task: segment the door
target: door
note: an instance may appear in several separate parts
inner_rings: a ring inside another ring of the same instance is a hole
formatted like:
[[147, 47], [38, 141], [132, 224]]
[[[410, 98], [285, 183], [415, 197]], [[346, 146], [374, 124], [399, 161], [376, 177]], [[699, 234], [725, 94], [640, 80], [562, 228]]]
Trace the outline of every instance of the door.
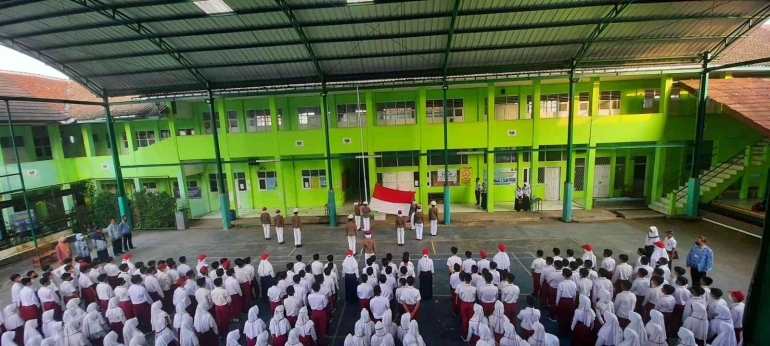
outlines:
[[414, 172], [407, 171], [405, 172], [398, 172], [398, 178], [397, 189], [403, 191], [414, 191]]
[[646, 156], [636, 156], [634, 159], [633, 182], [633, 186], [632, 197], [640, 198], [644, 196], [646, 182], [647, 166], [646, 162], [647, 158]]
[[595, 165], [595, 170], [593, 190], [593, 198], [604, 198], [609, 197], [610, 187], [610, 177], [611, 165]]
[[560, 200], [561, 195], [560, 191], [561, 185], [561, 167], [545, 167], [545, 183], [546, 187], [545, 200]]

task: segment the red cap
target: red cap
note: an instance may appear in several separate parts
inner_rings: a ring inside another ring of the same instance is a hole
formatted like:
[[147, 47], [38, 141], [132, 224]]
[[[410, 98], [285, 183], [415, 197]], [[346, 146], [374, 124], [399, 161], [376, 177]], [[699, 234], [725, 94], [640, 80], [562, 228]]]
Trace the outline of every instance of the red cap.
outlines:
[[176, 284], [181, 287], [184, 286], [187, 280], [187, 277], [185, 276], [183, 276], [178, 279]]
[[124, 254], [122, 258], [123, 260], [127, 260], [131, 258], [133, 256], [129, 253], [125, 253], [127, 254]]
[[197, 255], [199, 256], [197, 257], [199, 261], [201, 261], [207, 258], [208, 257], [204, 254], [199, 254], [201, 255]]
[[158, 263], [157, 268], [162, 270], [167, 268], [167, 264], [159, 264]]
[[229, 260], [226, 261], [222, 263], [222, 267], [225, 269], [229, 269], [231, 265], [231, 261]]
[[263, 253], [260, 258], [263, 260], [266, 260], [269, 256], [269, 254], [267, 253]]
[[581, 247], [584, 249], [590, 251], [594, 250], [593, 249], [592, 245], [588, 244], [585, 244]]
[[208, 267], [206, 266], [204, 266], [200, 268], [200, 272], [202, 275], [206, 275], [208, 271]]
[[429, 254], [429, 250], [426, 248], [425, 247], [422, 251], [423, 256], [424, 255], [428, 255]]
[[482, 258], [486, 258], [488, 255], [486, 251], [484, 250], [480, 250], [480, 255]]
[[274, 212], [278, 214], [281, 212], [280, 209], [278, 209]]
[[89, 264], [84, 262], [80, 264], [81, 271], [85, 270], [85, 269], [89, 268]]
[[733, 296], [739, 301], [744, 301], [745, 299], [745, 294], [743, 291], [739, 290], [728, 290], [729, 293]]
[[660, 248], [664, 248], [665, 246], [665, 245], [662, 241], [658, 241], [653, 244]]
[[346, 256], [351, 256], [353, 255], [353, 251], [349, 249], [348, 249], [346, 253]]
[[366, 230], [365, 233], [365, 235], [371, 235], [371, 233], [372, 235], [371, 230]]
[[498, 250], [504, 252], [506, 251], [506, 246], [503, 244], [498, 244]]

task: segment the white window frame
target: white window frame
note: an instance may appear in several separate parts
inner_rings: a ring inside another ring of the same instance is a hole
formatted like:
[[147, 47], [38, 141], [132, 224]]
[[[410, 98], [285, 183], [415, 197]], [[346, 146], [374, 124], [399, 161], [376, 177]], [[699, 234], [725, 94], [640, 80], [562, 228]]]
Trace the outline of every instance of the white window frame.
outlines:
[[194, 128], [183, 128], [178, 130], [178, 136], [193, 136], [195, 135], [195, 131]]
[[494, 104], [495, 120], [505, 121], [506, 120], [519, 120], [519, 107], [520, 101], [518, 95], [510, 95], [508, 96], [499, 96], [494, 98]]
[[[443, 99], [436, 99], [434, 100], [426, 100], [426, 123], [443, 123], [444, 112]], [[464, 112], [463, 110], [464, 102], [462, 98], [454, 98], [450, 99], [447, 99], [447, 122], [464, 122]]]
[[155, 131], [149, 130], [150, 131], [143, 130], [135, 131], [135, 136], [136, 144], [137, 148], [142, 148], [147, 147], [156, 143]]
[[142, 190], [149, 192], [157, 192], [157, 183], [155, 182], [143, 182], [142, 185]]
[[269, 108], [263, 109], [248, 109], [245, 111], [246, 115], [247, 125], [247, 132], [268, 132], [272, 131], [272, 119]]
[[312, 177], [319, 176], [319, 188], [324, 189], [328, 188], [326, 170], [324, 169], [310, 169], [308, 170], [301, 170], [302, 187], [304, 190], [308, 190], [313, 189], [311, 181], [312, 181]]
[[321, 106], [300, 106], [297, 108], [298, 116], [298, 129], [300, 130], [321, 129]]
[[[262, 191], [266, 191], [277, 190], [278, 185], [279, 183], [277, 179], [277, 171], [258, 171], [257, 174], [258, 186], [258, 190]], [[275, 189], [268, 189], [267, 186], [266, 181], [270, 178], [275, 178], [276, 180], [276, 185]]]
[[337, 104], [337, 127], [366, 127], [367, 121], [366, 104], [357, 104], [354, 103], [350, 104]]
[[377, 115], [377, 125], [383, 126], [404, 125], [416, 124], [415, 109], [415, 101], [387, 101], [385, 102], [380, 102], [376, 103]]
[[599, 101], [599, 115], [603, 116], [614, 115], [620, 115], [621, 92], [617, 90], [609, 90], [607, 91], [601, 91]]
[[643, 113], [658, 113], [660, 110], [660, 105], [661, 89], [644, 89]]
[[568, 117], [569, 101], [569, 93], [553, 93], [549, 94], [542, 94], [540, 101], [540, 118], [564, 118]]
[[228, 132], [229, 133], [239, 133], [240, 129], [238, 119], [238, 114], [236, 110], [229, 110], [225, 113], [227, 114]]
[[234, 172], [234, 178], [236, 183], [236, 187], [237, 191], [247, 191], [249, 190], [249, 186], [245, 172]]
[[585, 117], [590, 116], [591, 107], [590, 106], [590, 92], [579, 92], [578, 99], [577, 116]]
[[[218, 192], [217, 178], [217, 174], [215, 173], [211, 173], [208, 175], [209, 183], [209, 191], [212, 192]], [[225, 189], [224, 193], [228, 193], [228, 190], [227, 177], [226, 173], [223, 173], [223, 181], [224, 189]]]
[[[210, 112], [203, 112], [202, 114], [203, 126], [203, 133], [206, 134], [212, 134], [211, 129], [211, 125]], [[220, 132], [220, 120], [218, 112], [215, 112], [215, 124], [218, 135]]]

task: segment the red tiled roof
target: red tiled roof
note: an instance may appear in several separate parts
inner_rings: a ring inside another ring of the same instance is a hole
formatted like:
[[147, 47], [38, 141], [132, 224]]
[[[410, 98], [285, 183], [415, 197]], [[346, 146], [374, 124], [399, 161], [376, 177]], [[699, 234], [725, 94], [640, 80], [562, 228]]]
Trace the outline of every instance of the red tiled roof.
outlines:
[[[97, 97], [74, 81], [18, 72], [0, 71], [0, 95], [90, 101], [102, 101]], [[14, 120], [23, 123], [49, 123], [62, 121], [72, 118], [80, 120], [90, 120], [104, 118], [104, 108], [97, 106], [28, 102], [11, 102], [11, 109]], [[166, 103], [160, 102], [114, 106], [110, 107], [111, 113], [114, 117], [161, 115], [166, 114]], [[129, 101], [131, 96], [110, 98], [110, 102]], [[7, 118], [6, 111], [4, 105], [0, 110], [0, 119]]]
[[[770, 78], [733, 78], [731, 79], [710, 79], [708, 87], [708, 98], [722, 104], [722, 112], [731, 116], [757, 130], [766, 136], [770, 136]], [[679, 82], [679, 86], [691, 93], [696, 93], [699, 88], [699, 80], [684, 80]]]
[[[763, 25], [758, 28], [748, 36], [739, 41], [734, 45], [723, 53], [720, 58], [715, 62], [718, 64], [725, 64], [757, 59], [764, 58], [770, 56], [770, 25]], [[770, 63], [757, 64], [759, 65], [770, 66]]]

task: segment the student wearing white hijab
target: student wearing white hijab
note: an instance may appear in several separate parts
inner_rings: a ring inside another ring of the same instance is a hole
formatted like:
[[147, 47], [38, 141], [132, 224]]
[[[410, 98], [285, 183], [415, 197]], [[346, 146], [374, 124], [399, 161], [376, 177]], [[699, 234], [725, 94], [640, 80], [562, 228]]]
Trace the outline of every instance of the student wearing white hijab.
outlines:
[[603, 318], [605, 322], [599, 331], [597, 337], [596, 346], [616, 346], [620, 344], [623, 340], [623, 332], [616, 317], [614, 313], [605, 310]]
[[269, 323], [269, 327], [270, 333], [272, 337], [273, 342], [273, 346], [284, 346], [288, 339], [288, 334], [291, 329], [291, 325], [284, 315], [285, 310], [282, 305], [276, 308], [274, 312], [273, 317]]
[[262, 332], [266, 330], [266, 326], [265, 322], [258, 317], [259, 313], [259, 308], [255, 305], [249, 309], [248, 314], [247, 320], [244, 325], [244, 335], [246, 336], [248, 345], [252, 345], [256, 344], [256, 339]]
[[404, 338], [404, 346], [412, 344], [418, 346], [425, 346], [425, 343], [419, 332], [419, 328], [417, 320], [411, 320], [409, 323], [409, 331]]
[[[5, 346], [18, 346], [18, 345], [14, 340], [16, 332], [12, 331], [8, 331], [4, 333], [3, 333], [2, 337], [0, 340], [0, 345]], [[14, 303], [13, 306], [17, 306]]]
[[15, 332], [14, 336], [16, 343], [23, 343], [24, 320], [19, 316], [18, 312], [18, 308], [16, 304], [9, 304], [4, 308], [3, 313], [5, 319], [4, 324], [5, 330], [8, 332]]
[[108, 330], [105, 329], [100, 319], [101, 317], [98, 312], [88, 312], [82, 322], [81, 331], [86, 338], [93, 343], [100, 343], [103, 337], [107, 334]]
[[383, 325], [386, 331], [387, 332], [393, 336], [394, 340], [398, 337], [398, 330], [397, 332], [398, 327], [393, 321], [392, 312], [391, 310], [387, 310], [384, 314], [383, 312], [382, 321]]
[[737, 342], [733, 326], [731, 323], [725, 322], [719, 322], [719, 329], [717, 337], [709, 344], [712, 346], [736, 346]]
[[135, 336], [142, 336], [143, 339], [143, 334], [138, 328], [138, 319], [134, 317], [135, 318], [128, 319], [124, 324], [123, 331], [122, 331], [124, 343], [128, 343], [130, 344]]
[[37, 336], [41, 336], [37, 329], [38, 327], [38, 322], [36, 319], [32, 319], [25, 322], [24, 331], [24, 342], [25, 346], [28, 345], [30, 339]]
[[397, 330], [397, 335], [399, 340], [403, 343], [405, 337], [408, 333], [409, 328], [409, 324], [411, 320], [411, 317], [409, 313], [405, 313], [401, 315], [401, 317], [400, 324]]
[[317, 340], [317, 336], [315, 330], [315, 325], [313, 321], [309, 319], [308, 311], [307, 307], [301, 307], [295, 323], [295, 328], [298, 332], [298, 336], [300, 341], [303, 345], [308, 346], [315, 344]]
[[25, 346], [40, 346], [42, 342], [43, 339], [41, 335], [39, 335], [31, 338], [27, 341], [25, 342]]
[[589, 297], [585, 295], [579, 295], [579, 305], [573, 316], [571, 327], [573, 340], [581, 340], [579, 341], [590, 340], [593, 338], [592, 333], [592, 328], [597, 315], [591, 307], [591, 302]]
[[153, 303], [151, 309], [151, 322], [152, 328], [155, 333], [156, 339], [163, 337], [168, 334], [176, 341], [176, 336], [174, 332], [171, 327], [171, 323], [169, 315], [164, 311], [162, 309], [162, 301], [158, 301]]
[[534, 322], [533, 325], [534, 334], [529, 338], [528, 343], [532, 346], [559, 346], [559, 339], [555, 335], [551, 334], [545, 332], [544, 327], [540, 322]]
[[354, 329], [354, 335], [348, 334], [345, 339], [344, 346], [369, 346], [369, 341], [366, 337], [362, 325], [357, 325]]
[[124, 322], [125, 324], [126, 318], [125, 313], [119, 304], [120, 298], [116, 296], [110, 299], [108, 303], [108, 307], [105, 313], [106, 318], [109, 325], [109, 328], [117, 333], [122, 333]]
[[626, 328], [623, 334], [624, 338], [623, 342], [622, 342], [617, 346], [641, 346], [637, 333], [633, 330], [629, 328]]
[[377, 322], [375, 326], [375, 333], [371, 339], [370, 346], [394, 346], [394, 341], [392, 335], [386, 330], [382, 322]]
[[194, 326], [197, 337], [201, 345], [214, 345], [218, 344], [217, 337], [219, 333], [216, 322], [214, 319], [204, 306], [198, 304], [194, 319]]
[[177, 346], [175, 337], [171, 334], [162, 334], [155, 338], [155, 346]]
[[62, 338], [64, 346], [91, 346], [92, 344], [85, 335], [81, 332], [77, 330], [76, 326], [77, 322], [72, 322], [64, 324], [64, 326]]
[[679, 342], [678, 346], [697, 346], [697, 344], [694, 335], [691, 331], [684, 327], [680, 327], [679, 331], [678, 332]]
[[74, 298], [69, 300], [70, 301], [66, 304], [66, 308], [63, 314], [63, 323], [77, 322], [79, 324], [85, 316], [86, 312], [80, 307], [80, 302], [82, 301], [78, 298]]
[[234, 329], [236, 330], [230, 331], [227, 335], [226, 342], [226, 346], [240, 346], [239, 340], [240, 338], [240, 333], [238, 329]]
[[480, 325], [479, 332], [480, 338], [476, 344], [478, 346], [496, 346], [494, 335], [490, 328], [486, 325]]
[[725, 322], [731, 324], [733, 323], [730, 311], [727, 307], [722, 305], [718, 305], [715, 310], [716, 314], [713, 319], [709, 323], [709, 329], [707, 343], [711, 341], [719, 334], [720, 330], [720, 326], [722, 322]]
[[709, 334], [709, 322], [707, 318], [707, 312], [705, 307], [700, 304], [692, 304], [692, 313], [684, 321], [683, 327], [693, 334], [694, 339], [699, 340], [699, 344], [705, 344]]
[[666, 334], [664, 330], [658, 325], [651, 322], [646, 325], [645, 330], [648, 336], [648, 340], [641, 346], [667, 346], [666, 339]]
[[595, 306], [595, 312], [599, 323], [603, 325], [605, 323], [604, 316], [605, 312], [615, 313], [614, 307], [614, 303], [612, 300], [612, 295], [609, 291], [605, 289], [598, 290], [598, 300]]
[[104, 337], [103, 342], [103, 346], [121, 346], [123, 345], [118, 342], [118, 335], [115, 331], [111, 331]]
[[132, 338], [128, 346], [146, 346], [147, 344], [146, 340], [143, 334], [139, 335], [137, 335]]
[[499, 341], [502, 337], [504, 333], [504, 327], [505, 323], [510, 322], [508, 318], [504, 313], [504, 307], [502, 302], [498, 300], [495, 302], [494, 309], [493, 313], [488, 317], [488, 323], [489, 328], [492, 332], [494, 334], [495, 342]]
[[372, 321], [370, 317], [369, 311], [365, 308], [360, 311], [360, 318], [355, 324], [355, 326], [362, 325], [366, 339], [371, 339], [371, 336], [374, 335], [375, 329], [375, 325]]
[[488, 325], [488, 319], [484, 316], [484, 312], [482, 307], [478, 304], [474, 304], [473, 309], [474, 313], [469, 322], [468, 329], [468, 333], [465, 339], [466, 342], [470, 342], [470, 346], [475, 346], [476, 343], [480, 338], [479, 332], [481, 324]]
[[63, 335], [63, 323], [59, 321], [60, 322], [55, 322], [49, 325], [49, 331], [52, 335], [43, 340], [49, 340], [49, 339], [54, 341], [55, 343], [54, 345], [60, 346], [63, 342], [62, 333]]
[[631, 329], [636, 332], [638, 339], [640, 344], [645, 346], [648, 338], [644, 323], [642, 319], [641, 315], [635, 312], [629, 312], [629, 318], [630, 322], [626, 329]]
[[650, 313], [650, 320], [647, 324], [651, 323], [656, 324], [660, 326], [663, 332], [664, 339], [667, 339], [666, 334], [666, 326], [663, 314], [660, 311], [656, 310], [651, 310]]
[[499, 346], [531, 346], [527, 342], [522, 339], [516, 332], [514, 325], [510, 322], [507, 322], [504, 327], [504, 336], [500, 339]]
[[180, 330], [180, 346], [200, 346], [196, 333], [192, 317], [188, 315], [183, 318]]
[[48, 310], [43, 313], [42, 318], [42, 322], [41, 329], [43, 333], [42, 333], [44, 337], [48, 337], [51, 336], [50, 330], [50, 326], [51, 324], [56, 322], [54, 314], [54, 310]]
[[179, 334], [181, 330], [181, 327], [183, 322], [186, 317], [191, 317], [184, 306], [184, 304], [180, 304], [176, 305], [176, 312], [173, 317], [173, 327], [177, 334]]
[[651, 249], [651, 248], [655, 242], [660, 241], [658, 230], [656, 226], [651, 226], [650, 225], [649, 230], [644, 243], [646, 250], [647, 248], [649, 253]]

